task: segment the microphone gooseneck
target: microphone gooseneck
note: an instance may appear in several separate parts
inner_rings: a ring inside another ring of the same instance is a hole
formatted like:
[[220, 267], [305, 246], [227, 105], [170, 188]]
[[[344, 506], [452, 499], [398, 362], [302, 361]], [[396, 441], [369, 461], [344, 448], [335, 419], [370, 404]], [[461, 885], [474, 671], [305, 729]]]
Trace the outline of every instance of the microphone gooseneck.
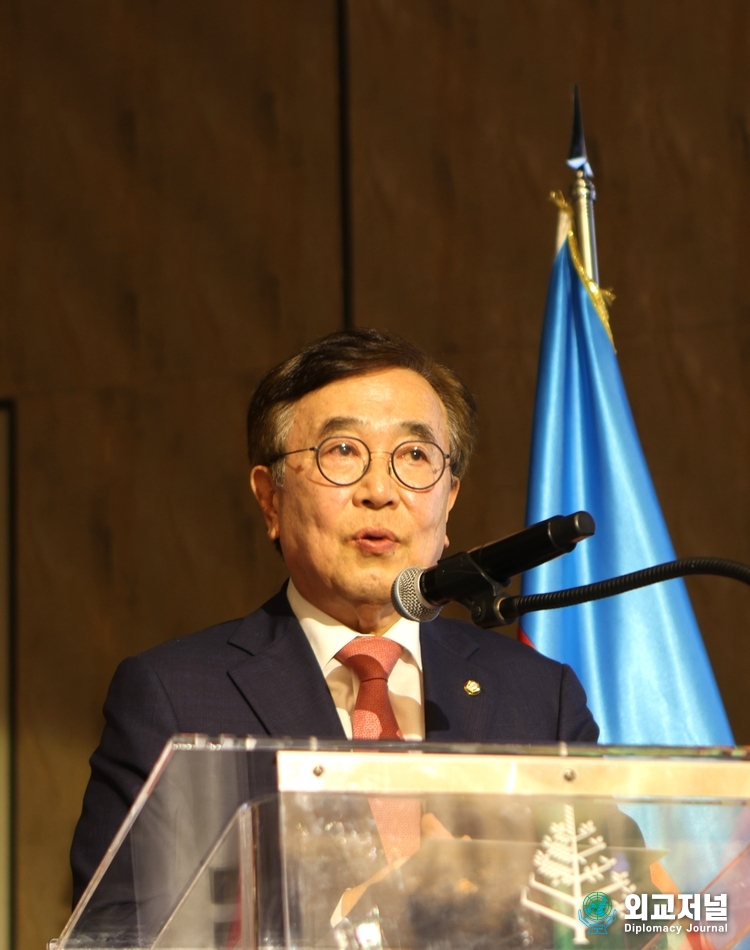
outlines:
[[497, 626], [514, 622], [520, 615], [541, 610], [557, 609], [602, 599], [679, 577], [695, 575], [723, 576], [750, 585], [750, 565], [730, 560], [710, 557], [696, 557], [679, 559], [599, 582], [553, 592], [522, 596], [501, 597], [495, 605], [495, 610], [498, 615]]

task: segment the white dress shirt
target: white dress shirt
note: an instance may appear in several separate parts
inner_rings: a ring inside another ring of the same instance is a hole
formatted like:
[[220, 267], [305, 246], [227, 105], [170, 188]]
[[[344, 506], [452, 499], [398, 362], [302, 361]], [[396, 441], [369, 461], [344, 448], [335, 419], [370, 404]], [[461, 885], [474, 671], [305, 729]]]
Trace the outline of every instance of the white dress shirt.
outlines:
[[[340, 623], [311, 604], [300, 594], [290, 579], [287, 590], [287, 596], [291, 607], [309, 641], [326, 680], [347, 738], [352, 738], [352, 716], [359, 688], [359, 679], [353, 672], [335, 659], [335, 654], [354, 638], [361, 635]], [[398, 725], [405, 740], [423, 740], [425, 735], [421, 652], [418, 622], [400, 618], [384, 635], [404, 647], [404, 651], [397, 661], [388, 680], [389, 694]]]

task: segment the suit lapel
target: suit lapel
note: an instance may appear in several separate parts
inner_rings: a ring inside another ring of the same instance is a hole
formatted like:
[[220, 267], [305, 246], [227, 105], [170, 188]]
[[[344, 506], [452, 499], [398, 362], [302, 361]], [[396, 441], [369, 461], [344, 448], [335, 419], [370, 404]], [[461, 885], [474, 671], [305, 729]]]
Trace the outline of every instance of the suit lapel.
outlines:
[[482, 669], [477, 661], [478, 643], [471, 635], [449, 621], [437, 620], [421, 625], [420, 634], [424, 683], [425, 715], [425, 738], [429, 741], [441, 741], [482, 742], [486, 737], [486, 724], [491, 711], [491, 697], [484, 689], [477, 695], [468, 694], [464, 687], [470, 679], [484, 687]]
[[[239, 662], [228, 669], [228, 675], [270, 735], [306, 738], [313, 735], [320, 738], [345, 739], [345, 734], [324, 677], [310, 645], [282, 591], [260, 609], [246, 618], [228, 642], [238, 650]], [[468, 695], [463, 684], [472, 679], [484, 687], [482, 670], [475, 655], [479, 648], [477, 641], [460, 626], [439, 619], [422, 625], [420, 631], [424, 685], [425, 717], [425, 739], [432, 741], [482, 742], [486, 736], [486, 725], [496, 699], [484, 690], [478, 695]]]
[[324, 677], [307, 638], [291, 610], [283, 592], [245, 619], [229, 642], [247, 655], [227, 671], [229, 676], [270, 735], [297, 738], [316, 736], [320, 738], [345, 739], [343, 728]]

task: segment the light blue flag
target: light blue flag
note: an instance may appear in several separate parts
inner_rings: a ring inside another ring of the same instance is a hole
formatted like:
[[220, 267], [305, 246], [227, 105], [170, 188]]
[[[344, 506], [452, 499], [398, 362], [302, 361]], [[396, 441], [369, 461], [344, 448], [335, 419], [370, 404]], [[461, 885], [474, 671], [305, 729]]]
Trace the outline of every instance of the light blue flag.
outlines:
[[[529, 525], [555, 515], [586, 509], [596, 519], [596, 536], [579, 544], [573, 552], [523, 575], [522, 594], [542, 593], [600, 581], [676, 558], [644, 457], [622, 381], [602, 300], [595, 303], [576, 264], [569, 238], [558, 253], [551, 277], [542, 339], [536, 399], [526, 520]], [[527, 614], [521, 618], [522, 631], [542, 653], [572, 666], [584, 685], [592, 711], [601, 729], [601, 742], [611, 744], [704, 745], [733, 744], [732, 733], [683, 581], [678, 579], [580, 606]]]

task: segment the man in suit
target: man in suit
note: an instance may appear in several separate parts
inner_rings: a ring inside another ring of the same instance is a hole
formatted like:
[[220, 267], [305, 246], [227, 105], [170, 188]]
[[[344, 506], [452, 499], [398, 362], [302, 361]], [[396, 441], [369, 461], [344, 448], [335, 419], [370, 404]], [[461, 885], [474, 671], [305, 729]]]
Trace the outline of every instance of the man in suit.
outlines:
[[[506, 637], [461, 622], [441, 619], [420, 625], [397, 616], [389, 593], [395, 576], [406, 566], [434, 564], [447, 546], [446, 528], [474, 442], [475, 408], [471, 394], [454, 373], [405, 341], [370, 330], [349, 330], [327, 336], [267, 373], [253, 396], [247, 417], [252, 489], [263, 513], [269, 537], [281, 551], [291, 579], [282, 591], [251, 615], [162, 645], [123, 662], [115, 674], [105, 706], [106, 729], [91, 761], [92, 773], [71, 853], [77, 901], [167, 740], [176, 732], [335, 738], [379, 737], [476, 742], [594, 742], [599, 734], [573, 671]], [[380, 638], [394, 654], [387, 679], [387, 709], [360, 703], [366, 692], [345, 647]]]

